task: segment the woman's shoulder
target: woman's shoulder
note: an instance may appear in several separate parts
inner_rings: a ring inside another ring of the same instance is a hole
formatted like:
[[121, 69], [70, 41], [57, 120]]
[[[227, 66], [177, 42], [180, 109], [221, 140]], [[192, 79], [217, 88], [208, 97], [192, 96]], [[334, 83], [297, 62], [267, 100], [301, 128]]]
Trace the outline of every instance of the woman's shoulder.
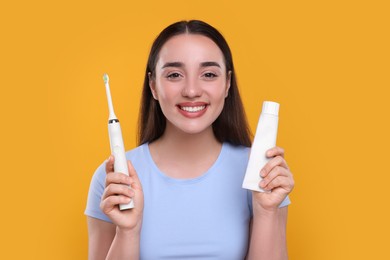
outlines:
[[223, 157], [225, 164], [227, 159], [229, 165], [246, 165], [247, 162], [249, 158], [250, 148], [245, 146], [239, 145], [235, 145], [227, 142], [223, 143], [223, 151], [221, 155], [222, 159]]
[[226, 141], [223, 145], [226, 150], [228, 153], [228, 154], [236, 156], [248, 156], [250, 151], [250, 147], [248, 147], [241, 145], [235, 145], [231, 143], [227, 142]]
[[149, 148], [148, 147], [148, 143], [144, 143], [130, 150], [126, 151], [126, 157], [129, 159], [135, 156], [143, 155], [143, 154], [147, 153]]
[[127, 160], [131, 161], [131, 162], [137, 171], [140, 170], [144, 170], [148, 168], [152, 167], [153, 163], [152, 157], [151, 157], [149, 149], [149, 143], [144, 143], [126, 152], [126, 156]]
[[[126, 156], [127, 160], [132, 160], [136, 159], [145, 155], [145, 153], [148, 153], [148, 146], [147, 144], [143, 144], [141, 145], [136, 147], [130, 150], [126, 151]], [[104, 175], [105, 177], [105, 167], [106, 161], [103, 161], [97, 168], [95, 172], [95, 175]]]

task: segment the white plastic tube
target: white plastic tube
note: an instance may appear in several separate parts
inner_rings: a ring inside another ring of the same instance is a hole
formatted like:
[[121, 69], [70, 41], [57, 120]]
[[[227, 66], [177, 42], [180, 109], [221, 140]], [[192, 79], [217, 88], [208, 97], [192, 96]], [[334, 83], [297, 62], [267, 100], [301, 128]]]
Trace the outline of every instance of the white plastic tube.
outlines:
[[275, 102], [268, 101], [264, 101], [261, 114], [258, 123], [253, 143], [251, 149], [249, 160], [247, 168], [242, 187], [251, 190], [261, 192], [265, 191], [259, 187], [259, 184], [262, 179], [260, 175], [261, 170], [270, 159], [266, 157], [266, 151], [276, 146], [277, 131], [278, 127], [278, 122], [279, 104]]

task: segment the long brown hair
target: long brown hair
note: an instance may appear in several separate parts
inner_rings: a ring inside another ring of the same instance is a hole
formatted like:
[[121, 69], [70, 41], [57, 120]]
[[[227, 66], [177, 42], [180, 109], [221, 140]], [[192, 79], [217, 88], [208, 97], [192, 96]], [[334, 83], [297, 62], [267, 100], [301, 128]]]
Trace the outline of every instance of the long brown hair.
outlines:
[[231, 70], [231, 83], [228, 95], [225, 101], [224, 108], [219, 116], [212, 125], [214, 134], [218, 141], [223, 142], [229, 142], [235, 145], [251, 146], [250, 131], [247, 121], [246, 116], [239, 92], [236, 79], [231, 51], [226, 41], [219, 31], [207, 23], [197, 20], [176, 22], [165, 28], [158, 36], [152, 45], [147, 64], [142, 93], [139, 119], [138, 142], [139, 145], [156, 140], [163, 135], [166, 125], [166, 119], [161, 110], [159, 103], [153, 97], [149, 85], [149, 73], [153, 78], [155, 75], [155, 69], [159, 53], [162, 47], [168, 40], [174, 36], [187, 33], [203, 35], [213, 40], [222, 51], [226, 65], [226, 76]]

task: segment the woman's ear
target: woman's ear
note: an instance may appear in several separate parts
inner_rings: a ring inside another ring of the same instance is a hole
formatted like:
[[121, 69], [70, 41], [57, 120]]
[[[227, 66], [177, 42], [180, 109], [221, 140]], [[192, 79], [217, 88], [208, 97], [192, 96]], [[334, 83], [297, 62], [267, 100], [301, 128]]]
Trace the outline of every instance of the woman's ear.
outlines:
[[227, 75], [226, 87], [225, 98], [228, 97], [229, 91], [231, 84], [231, 77], [232, 71], [229, 71]]
[[154, 99], [157, 100], [158, 100], [156, 91], [155, 86], [155, 80], [154, 80], [151, 72], [148, 72], [149, 86]]

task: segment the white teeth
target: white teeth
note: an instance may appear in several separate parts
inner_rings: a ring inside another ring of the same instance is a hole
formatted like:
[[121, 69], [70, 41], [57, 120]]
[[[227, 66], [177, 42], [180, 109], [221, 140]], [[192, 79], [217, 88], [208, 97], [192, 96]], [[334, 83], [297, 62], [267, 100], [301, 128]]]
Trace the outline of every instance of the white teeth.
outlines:
[[183, 107], [182, 105], [181, 109], [188, 112], [197, 112], [202, 110], [205, 109], [206, 106], [204, 104], [203, 106], [189, 107]]

